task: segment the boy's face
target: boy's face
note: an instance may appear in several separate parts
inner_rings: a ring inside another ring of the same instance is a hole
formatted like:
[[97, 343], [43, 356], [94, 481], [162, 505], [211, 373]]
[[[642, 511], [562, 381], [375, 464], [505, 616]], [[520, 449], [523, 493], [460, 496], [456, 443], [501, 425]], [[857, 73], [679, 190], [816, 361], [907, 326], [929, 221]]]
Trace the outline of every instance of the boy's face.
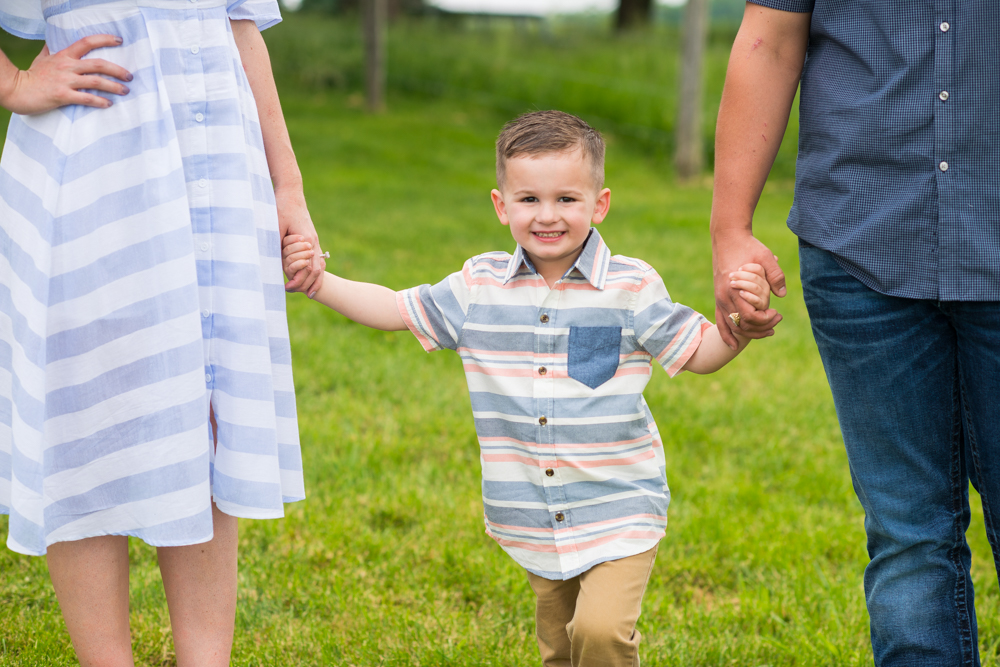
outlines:
[[514, 238], [527, 253], [538, 271], [550, 284], [562, 277], [577, 259], [587, 238], [591, 225], [602, 222], [610, 208], [610, 189], [598, 189], [594, 179], [592, 165], [581, 149], [565, 152], [518, 156], [507, 160], [503, 190], [492, 190], [492, 197], [498, 217], [503, 225], [508, 225]]

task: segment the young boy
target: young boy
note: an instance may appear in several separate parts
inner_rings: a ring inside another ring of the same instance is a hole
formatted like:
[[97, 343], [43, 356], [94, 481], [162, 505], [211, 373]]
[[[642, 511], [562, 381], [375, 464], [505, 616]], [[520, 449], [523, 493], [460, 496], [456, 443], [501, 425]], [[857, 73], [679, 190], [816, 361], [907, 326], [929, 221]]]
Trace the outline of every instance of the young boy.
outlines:
[[[514, 254], [492, 252], [474, 257], [436, 286], [425, 285], [398, 292], [376, 285], [353, 282], [328, 274], [313, 298], [357, 322], [383, 330], [411, 330], [426, 350], [455, 349], [463, 358], [481, 451], [486, 530], [526, 571], [536, 597], [537, 638], [544, 665], [636, 665], [640, 637], [635, 627], [659, 540], [664, 536], [669, 499], [661, 441], [642, 392], [650, 377], [654, 357], [672, 377], [683, 370], [706, 374], [717, 370], [739, 354], [725, 345], [714, 326], [688, 307], [672, 302], [659, 275], [643, 261], [611, 254], [595, 228], [608, 214], [611, 191], [604, 187], [604, 144], [598, 132], [576, 117], [554, 110], [526, 114], [506, 125], [497, 140], [497, 184], [491, 195], [500, 223], [509, 226], [517, 246]], [[761, 267], [751, 264], [732, 275], [733, 284], [756, 309], [767, 309], [769, 298]], [[314, 250], [299, 237], [288, 237], [283, 250], [285, 274], [291, 276], [307, 264]]]

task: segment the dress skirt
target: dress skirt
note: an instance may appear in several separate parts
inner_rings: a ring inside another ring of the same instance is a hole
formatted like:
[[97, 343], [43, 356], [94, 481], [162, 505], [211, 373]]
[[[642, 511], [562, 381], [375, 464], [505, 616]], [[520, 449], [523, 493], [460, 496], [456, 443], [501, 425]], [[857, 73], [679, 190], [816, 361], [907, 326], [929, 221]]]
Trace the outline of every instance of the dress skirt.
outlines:
[[[14, 551], [41, 556], [52, 543], [105, 535], [134, 535], [155, 546], [193, 545], [213, 538], [211, 501], [229, 515], [252, 518], [283, 517], [283, 503], [304, 499], [276, 209], [255, 103], [232, 35], [229, 19], [253, 19], [262, 29], [280, 20], [275, 0], [252, 0], [239, 4], [218, 0], [0, 0], [0, 26], [24, 37], [44, 38], [53, 53], [92, 33], [121, 35], [124, 45], [89, 54], [120, 64], [134, 75], [128, 96], [113, 96], [110, 109], [69, 106], [36, 116], [12, 116], [0, 164], [0, 512], [10, 514], [7, 544]], [[216, 448], [209, 423], [210, 405], [218, 423]]]

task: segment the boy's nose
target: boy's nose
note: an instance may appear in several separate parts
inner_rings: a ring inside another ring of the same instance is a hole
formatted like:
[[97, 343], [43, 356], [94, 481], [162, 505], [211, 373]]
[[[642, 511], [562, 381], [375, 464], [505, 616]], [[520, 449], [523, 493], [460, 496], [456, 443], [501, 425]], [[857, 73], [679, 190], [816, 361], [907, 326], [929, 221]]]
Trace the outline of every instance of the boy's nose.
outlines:
[[543, 205], [540, 209], [537, 216], [538, 221], [542, 223], [552, 223], [557, 221], [558, 217], [555, 206], [549, 205]]

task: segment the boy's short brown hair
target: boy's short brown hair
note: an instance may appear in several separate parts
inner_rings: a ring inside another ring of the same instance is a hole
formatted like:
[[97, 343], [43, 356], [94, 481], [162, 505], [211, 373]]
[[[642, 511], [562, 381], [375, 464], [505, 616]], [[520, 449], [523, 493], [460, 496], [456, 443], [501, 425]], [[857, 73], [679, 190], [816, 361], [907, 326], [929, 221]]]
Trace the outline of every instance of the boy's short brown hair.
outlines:
[[578, 148], [582, 150], [584, 158], [590, 159], [596, 188], [600, 189], [604, 183], [605, 144], [599, 132], [578, 117], [557, 110], [547, 110], [527, 113], [507, 123], [503, 128], [496, 142], [496, 174], [498, 187], [502, 188], [505, 180], [507, 160], [522, 155], [535, 155], [557, 152], [568, 152]]

